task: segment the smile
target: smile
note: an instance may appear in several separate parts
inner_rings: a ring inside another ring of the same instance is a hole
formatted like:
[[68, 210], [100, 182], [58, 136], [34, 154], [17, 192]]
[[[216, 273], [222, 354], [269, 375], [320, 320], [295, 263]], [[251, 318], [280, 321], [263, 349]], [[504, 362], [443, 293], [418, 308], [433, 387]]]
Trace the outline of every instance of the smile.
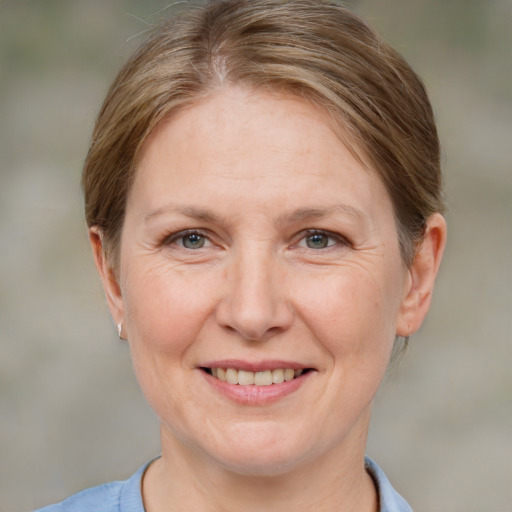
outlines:
[[295, 369], [289, 368], [258, 371], [254, 372], [250, 371], [232, 368], [221, 368], [213, 367], [211, 368], [202, 368], [204, 371], [220, 381], [230, 384], [245, 386], [253, 385], [254, 386], [270, 386], [274, 384], [279, 384], [291, 381], [299, 377], [310, 369]]

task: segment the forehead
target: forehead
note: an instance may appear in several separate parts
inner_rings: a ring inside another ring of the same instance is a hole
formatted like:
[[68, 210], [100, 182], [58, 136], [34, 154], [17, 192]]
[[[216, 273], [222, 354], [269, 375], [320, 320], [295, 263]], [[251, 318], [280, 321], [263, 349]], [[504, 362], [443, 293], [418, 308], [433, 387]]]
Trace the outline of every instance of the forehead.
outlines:
[[158, 125], [146, 142], [139, 158], [134, 190], [144, 194], [147, 202], [155, 203], [164, 195], [172, 195], [172, 191], [215, 191], [219, 201], [236, 191], [252, 200], [259, 199], [263, 206], [274, 200], [283, 201], [295, 193], [295, 201], [308, 202], [334, 200], [342, 191], [346, 200], [363, 200], [367, 203], [375, 200], [375, 194], [387, 195], [375, 174], [354, 157], [354, 151], [344, 144], [339, 135], [339, 128], [327, 113], [306, 101], [291, 95], [250, 90], [239, 87], [228, 87], [175, 114]]

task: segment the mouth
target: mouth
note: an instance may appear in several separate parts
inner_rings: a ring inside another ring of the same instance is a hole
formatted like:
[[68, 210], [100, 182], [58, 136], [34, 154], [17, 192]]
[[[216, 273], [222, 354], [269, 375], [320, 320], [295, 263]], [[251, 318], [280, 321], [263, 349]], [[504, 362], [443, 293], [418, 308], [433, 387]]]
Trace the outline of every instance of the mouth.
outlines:
[[270, 386], [292, 381], [313, 370], [312, 368], [297, 369], [289, 368], [284, 368], [270, 369], [256, 372], [234, 368], [208, 367], [201, 367], [201, 370], [222, 382], [226, 382], [229, 384], [244, 386]]

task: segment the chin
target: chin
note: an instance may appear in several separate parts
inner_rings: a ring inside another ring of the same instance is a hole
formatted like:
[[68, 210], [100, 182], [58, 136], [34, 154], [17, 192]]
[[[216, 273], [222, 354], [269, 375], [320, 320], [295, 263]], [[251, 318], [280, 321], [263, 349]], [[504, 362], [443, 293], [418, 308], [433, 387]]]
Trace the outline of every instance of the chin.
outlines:
[[262, 454], [260, 449], [260, 453], [233, 454], [233, 456], [224, 457], [216, 462], [228, 471], [241, 476], [268, 477], [273, 477], [285, 474], [300, 466], [301, 459], [297, 458], [297, 454], [290, 455], [282, 454], [278, 456], [274, 454]]
[[267, 425], [240, 425], [231, 431], [227, 442], [219, 446], [217, 451], [211, 455], [219, 465], [234, 473], [247, 476], [277, 476], [288, 472], [294, 468], [300, 466], [308, 457], [307, 442], [298, 436], [290, 436], [289, 428], [271, 428]]

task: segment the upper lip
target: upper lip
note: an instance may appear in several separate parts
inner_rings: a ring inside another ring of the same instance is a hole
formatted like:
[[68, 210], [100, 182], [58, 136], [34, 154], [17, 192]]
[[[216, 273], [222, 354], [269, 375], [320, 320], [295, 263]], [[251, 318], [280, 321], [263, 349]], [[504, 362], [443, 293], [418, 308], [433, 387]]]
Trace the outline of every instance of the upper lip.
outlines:
[[206, 362], [199, 367], [208, 368], [221, 368], [225, 369], [232, 368], [245, 371], [258, 372], [279, 369], [292, 369], [296, 370], [310, 368], [311, 366], [292, 361], [276, 360], [267, 360], [256, 362], [247, 361], [235, 359], [222, 359], [224, 360], [210, 361]]

